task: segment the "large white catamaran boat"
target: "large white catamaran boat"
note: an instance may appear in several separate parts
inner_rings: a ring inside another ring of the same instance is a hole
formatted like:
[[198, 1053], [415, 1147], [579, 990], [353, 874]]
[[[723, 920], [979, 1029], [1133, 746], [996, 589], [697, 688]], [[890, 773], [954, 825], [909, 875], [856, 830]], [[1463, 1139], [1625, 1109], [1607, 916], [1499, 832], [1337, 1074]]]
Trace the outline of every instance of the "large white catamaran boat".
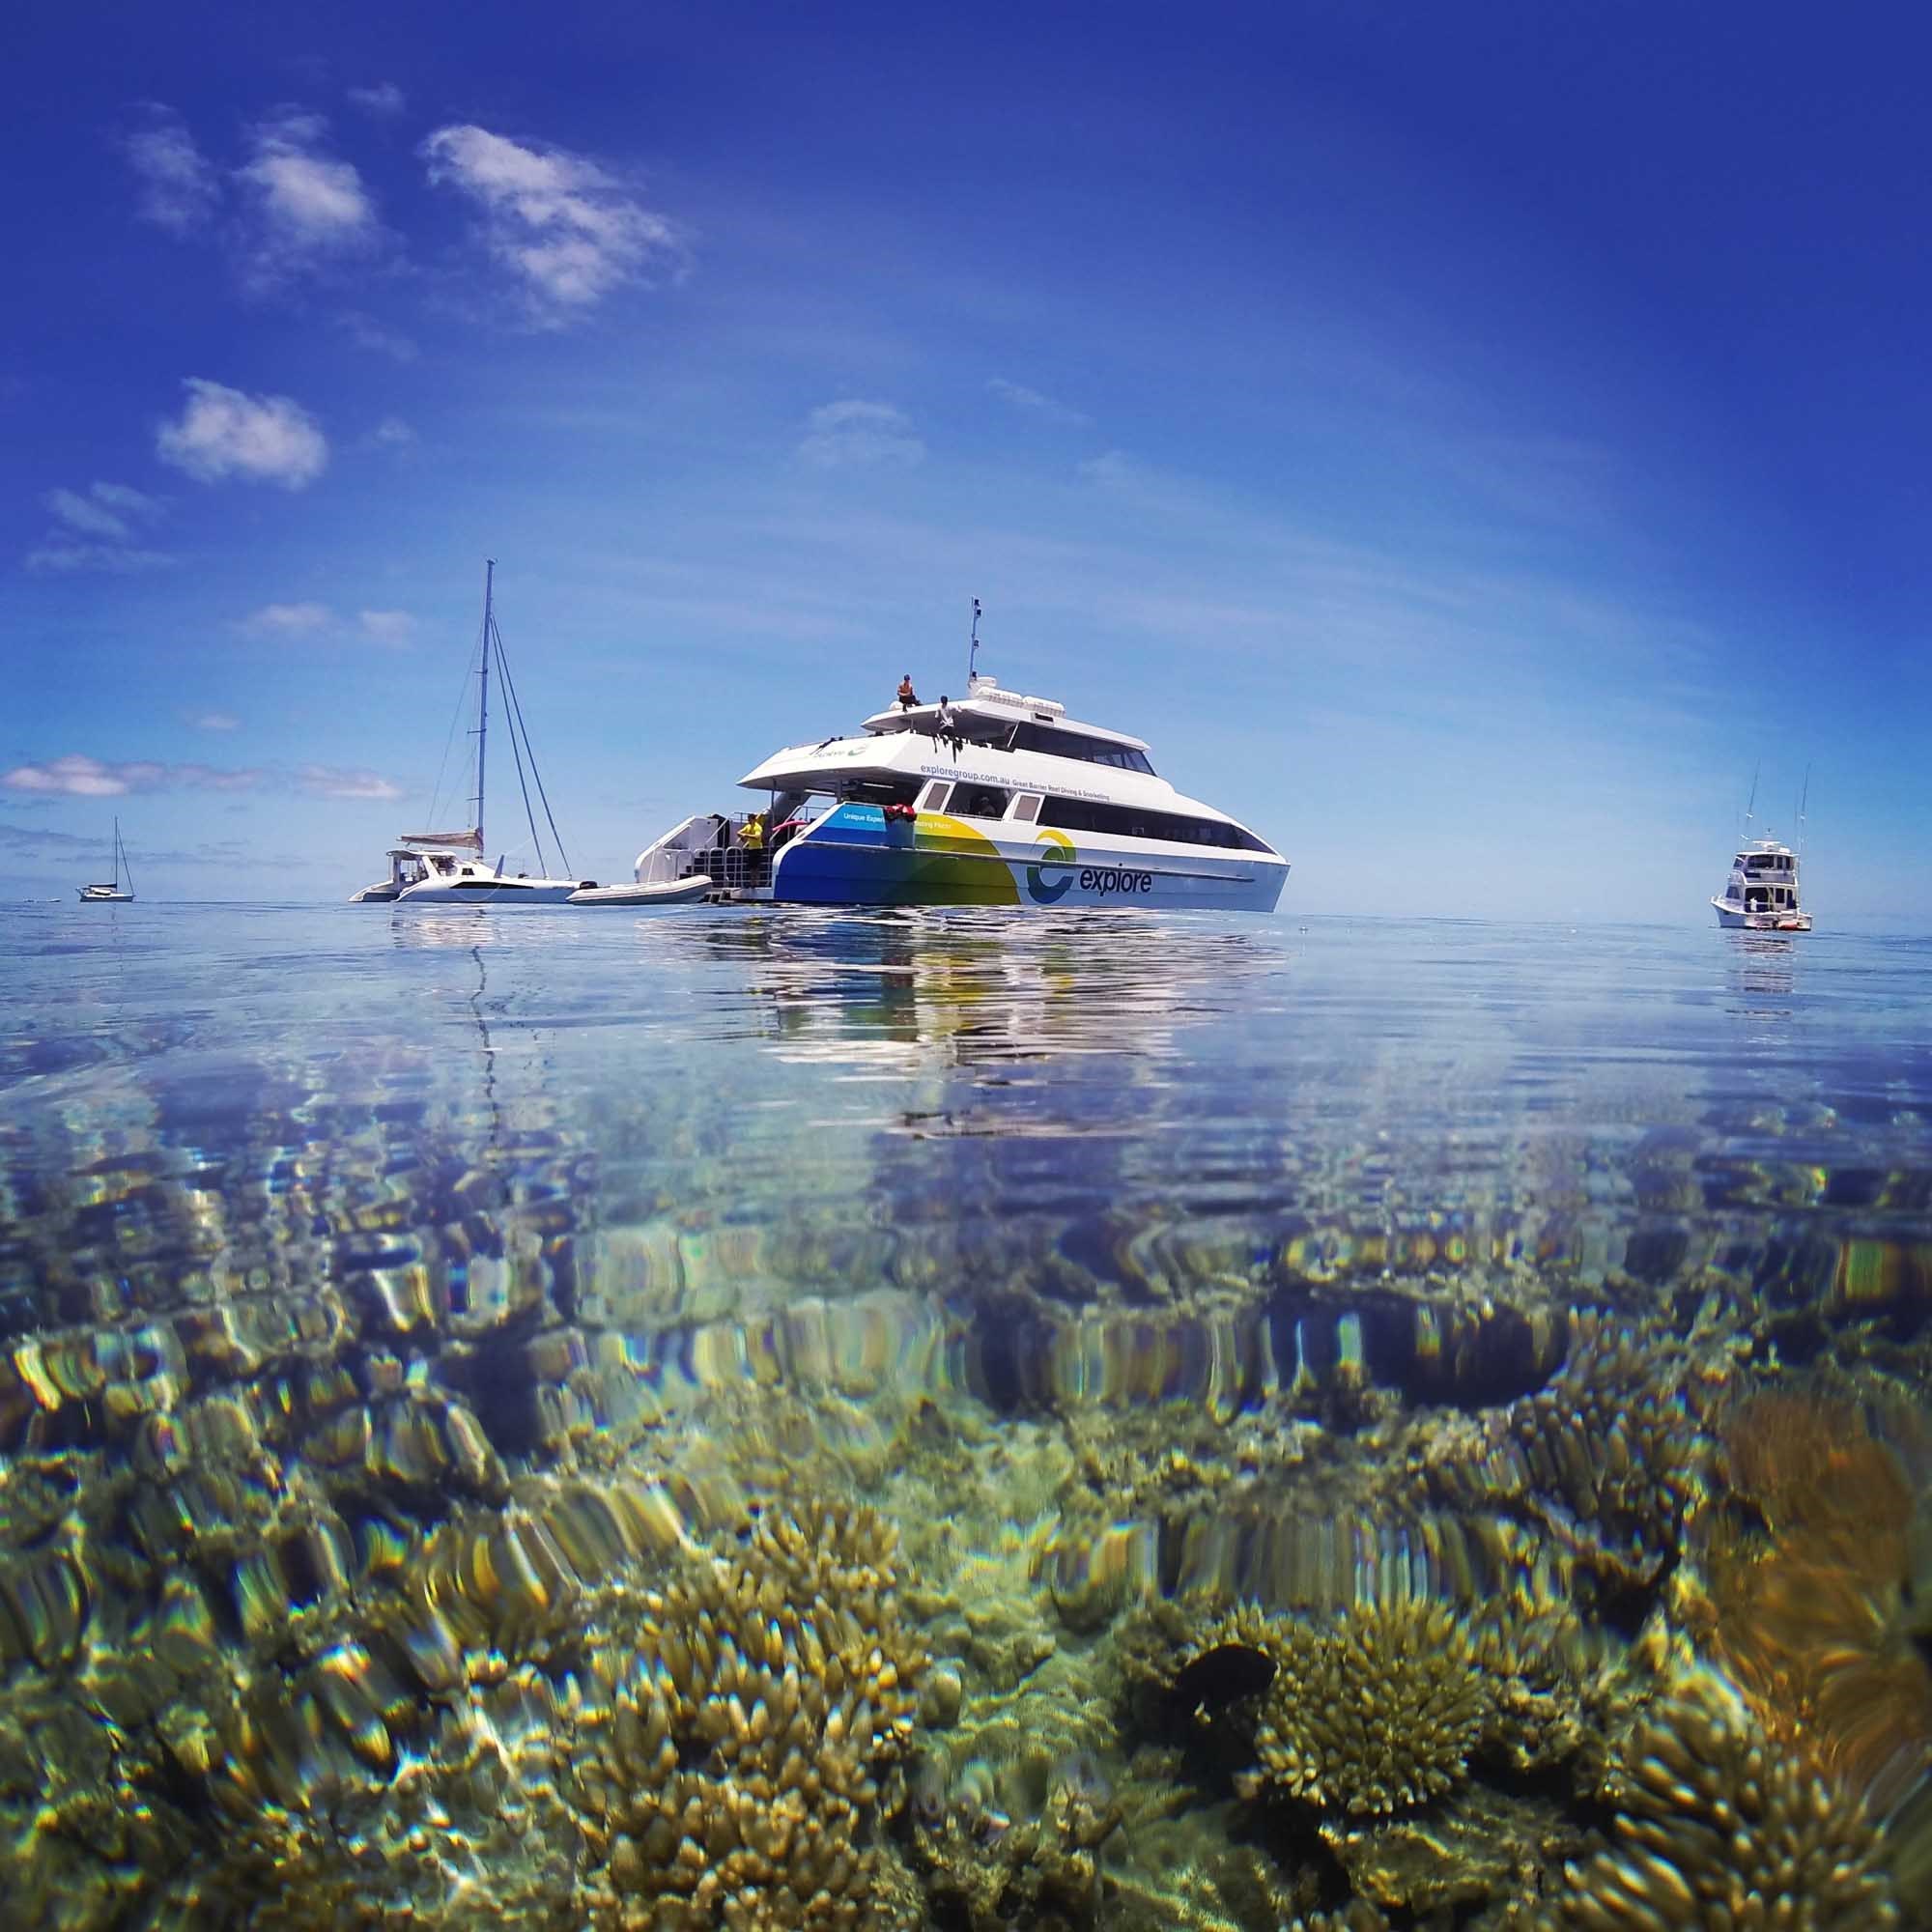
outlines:
[[737, 781], [769, 801], [760, 812], [694, 814], [662, 836], [636, 861], [639, 883], [666, 883], [708, 873], [717, 898], [830, 905], [1146, 906], [1270, 912], [1276, 904], [1290, 866], [1268, 843], [1226, 813], [1185, 795], [1155, 774], [1145, 740], [1069, 718], [1057, 700], [1009, 690], [976, 670], [978, 600], [966, 696], [933, 705], [911, 698], [866, 719], [860, 732], [778, 751]]
[[[118, 815], [114, 821], [110, 883], [89, 883], [78, 889], [78, 898], [84, 903], [129, 903], [133, 901], [131, 869], [118, 830]], [[128, 876], [127, 888], [123, 888], [121, 881], [124, 871]]]
[[491, 667], [494, 660], [505, 699], [505, 718], [524, 799], [531, 842], [540, 867], [544, 865], [544, 844], [535, 825], [529, 791], [533, 783], [562, 867], [567, 863], [536, 767], [494, 616], [494, 560], [486, 560], [486, 598], [477, 666], [477, 711], [472, 824], [466, 830], [403, 834], [389, 853], [390, 875], [353, 894], [351, 903], [389, 903], [399, 907], [478, 905], [494, 908], [561, 904], [579, 890], [594, 889], [596, 881], [506, 872], [501, 857], [494, 867], [485, 860], [484, 817]]

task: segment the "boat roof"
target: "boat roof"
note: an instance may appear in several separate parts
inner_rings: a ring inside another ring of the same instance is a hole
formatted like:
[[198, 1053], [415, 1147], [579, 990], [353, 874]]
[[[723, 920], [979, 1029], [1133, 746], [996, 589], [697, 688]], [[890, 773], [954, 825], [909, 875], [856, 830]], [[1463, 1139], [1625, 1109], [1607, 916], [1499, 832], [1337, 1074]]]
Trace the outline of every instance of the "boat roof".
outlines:
[[[1008, 691], [991, 675], [977, 673], [971, 678], [967, 695], [950, 702], [963, 724], [982, 722], [999, 727], [1027, 721], [1144, 753], [1151, 749], [1144, 739], [1068, 718], [1061, 702], [1034, 695]], [[939, 705], [932, 703], [902, 707], [895, 704], [864, 720], [866, 732], [881, 735], [909, 730], [932, 731]]]

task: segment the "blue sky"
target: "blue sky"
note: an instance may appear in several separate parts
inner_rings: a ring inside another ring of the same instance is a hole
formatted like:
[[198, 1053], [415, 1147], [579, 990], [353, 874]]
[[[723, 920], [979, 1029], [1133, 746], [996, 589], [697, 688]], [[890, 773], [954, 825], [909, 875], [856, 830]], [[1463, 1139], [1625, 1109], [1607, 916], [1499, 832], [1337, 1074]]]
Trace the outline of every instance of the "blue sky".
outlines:
[[[1778, 17], [1766, 8], [1287, 5], [1251, 9], [605, 8], [271, 8], [31, 7], [12, 22], [0, 335], [0, 895], [63, 894], [98, 871], [118, 810], [145, 897], [343, 897], [427, 810], [477, 626], [484, 555], [498, 559], [498, 616], [573, 868], [607, 880], [677, 816], [735, 802], [734, 779], [776, 746], [854, 724], [910, 667], [923, 694], [961, 684], [970, 599], [983, 600], [983, 668], [1151, 742], [1162, 774], [1254, 824], [1295, 863], [1283, 909], [1705, 920], [1756, 766], [1762, 815], [1780, 833], [1809, 766], [1808, 895], [1823, 921], [1923, 929], [1908, 899], [1928, 811], [1928, 163], [1921, 30], [1902, 8]], [[515, 852], [511, 792], [493, 784], [491, 845]]]

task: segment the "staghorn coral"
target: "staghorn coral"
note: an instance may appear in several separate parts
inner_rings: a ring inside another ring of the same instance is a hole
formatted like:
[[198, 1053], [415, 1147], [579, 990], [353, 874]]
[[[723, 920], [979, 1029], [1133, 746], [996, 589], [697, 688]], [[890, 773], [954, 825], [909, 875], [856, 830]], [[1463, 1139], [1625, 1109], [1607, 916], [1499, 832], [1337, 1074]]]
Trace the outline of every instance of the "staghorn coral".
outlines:
[[1914, 1497], [1896, 1454], [1874, 1435], [1861, 1406], [1794, 1389], [1756, 1394], [1728, 1416], [1723, 1434], [1733, 1495], [1711, 1519], [1703, 1536], [1708, 1603], [1701, 1607], [1709, 1645], [1773, 1735], [1800, 1741], [1820, 1767], [1880, 1810], [1888, 1809], [1925, 1767], [1932, 1752], [1932, 1674], [1905, 1628], [1904, 1585], [1910, 1569]]
[[1491, 1420], [1486, 1442], [1435, 1458], [1429, 1471], [1432, 1489], [1446, 1501], [1480, 1510], [1511, 1501], [1533, 1515], [1559, 1545], [1619, 1583], [1653, 1584], [1675, 1558], [1687, 1511], [1700, 1492], [1711, 1447], [1700, 1426], [1709, 1392], [1693, 1359], [1681, 1348], [1646, 1339], [1591, 1312], [1573, 1316], [1570, 1352], [1563, 1370], [1542, 1391], [1519, 1401]]
[[[1250, 1792], [1270, 1786], [1328, 1809], [1386, 1814], [1435, 1798], [1463, 1779], [1467, 1754], [1481, 1737], [1491, 1707], [1488, 1689], [1465, 1624], [1446, 1605], [1412, 1600], [1357, 1608], [1330, 1624], [1315, 1625], [1278, 1620], [1265, 1626], [1264, 1640], [1278, 1662], [1255, 1739], [1261, 1768], [1245, 1782]], [[1242, 1641], [1253, 1641], [1263, 1629], [1244, 1619]]]
[[1389, 1921], [1379, 1908], [1367, 1901], [1358, 1900], [1333, 1911], [1318, 1911], [1290, 1920], [1284, 1932], [1388, 1932]]
[[1887, 1932], [1900, 1922], [1890, 1885], [1879, 1867], [1880, 1833], [1868, 1812], [1788, 1748], [1768, 1739], [1729, 1685], [1714, 1674], [1694, 1680], [1656, 1709], [1635, 1739], [1624, 1774], [1616, 1845], [1568, 1868], [1555, 1900], [1529, 1918], [1530, 1932], [1729, 1932], [1741, 1926], [1802, 1927], [1807, 1932]]
[[741, 1553], [701, 1560], [644, 1600], [644, 1620], [592, 1656], [589, 1674], [603, 1698], [582, 1717], [593, 1746], [578, 1769], [595, 1867], [584, 1895], [591, 1925], [680, 1932], [685, 1928], [854, 1928], [891, 1925], [903, 1917], [907, 1881], [874, 1840], [882, 1773], [904, 1753], [915, 1727], [923, 1651], [904, 1627], [895, 1592], [896, 1532], [867, 1509], [840, 1513], [813, 1503], [793, 1515], [767, 1513], [756, 1521]]

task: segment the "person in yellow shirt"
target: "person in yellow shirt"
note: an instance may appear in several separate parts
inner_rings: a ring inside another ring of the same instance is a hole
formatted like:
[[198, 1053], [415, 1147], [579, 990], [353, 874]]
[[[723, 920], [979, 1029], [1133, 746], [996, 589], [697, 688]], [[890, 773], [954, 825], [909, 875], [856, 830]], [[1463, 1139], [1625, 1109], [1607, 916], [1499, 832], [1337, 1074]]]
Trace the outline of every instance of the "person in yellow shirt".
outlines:
[[761, 855], [764, 847], [764, 826], [761, 814], [755, 811], [748, 815], [741, 830], [740, 842], [746, 853], [754, 857]]

